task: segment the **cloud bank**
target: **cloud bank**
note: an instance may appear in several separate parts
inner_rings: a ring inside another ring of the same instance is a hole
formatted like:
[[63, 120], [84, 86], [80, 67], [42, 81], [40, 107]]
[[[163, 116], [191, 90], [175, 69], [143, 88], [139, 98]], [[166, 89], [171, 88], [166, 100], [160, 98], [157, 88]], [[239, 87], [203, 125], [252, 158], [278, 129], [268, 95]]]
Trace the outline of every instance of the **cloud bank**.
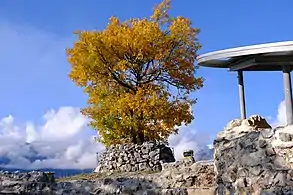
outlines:
[[[0, 120], [0, 166], [6, 167], [26, 169], [56, 168], [65, 169], [71, 168], [74, 169], [81, 169], [94, 168], [96, 165], [96, 152], [102, 152], [105, 148], [103, 145], [94, 141], [95, 132], [87, 127], [87, 119], [80, 113], [78, 108], [70, 107], [62, 107], [57, 110], [50, 110], [43, 115], [43, 123], [39, 125], [32, 122], [27, 122], [23, 124], [17, 124], [14, 117], [10, 115]], [[210, 136], [194, 129], [193, 130], [192, 125], [181, 127], [178, 135], [171, 135], [169, 139], [170, 146], [174, 149], [174, 153], [177, 160], [182, 158], [183, 151], [187, 149], [193, 149], [198, 160], [211, 158], [211, 151], [208, 145], [211, 140]], [[279, 103], [278, 112], [273, 124], [275, 126], [285, 124], [285, 111], [284, 102]]]
[[85, 117], [80, 114], [79, 109], [71, 107], [62, 107], [57, 110], [51, 110], [43, 115], [44, 123], [38, 126], [32, 122], [27, 122], [26, 124], [18, 125], [15, 122], [13, 116], [8, 116], [0, 120], [0, 155], [5, 163], [0, 166], [8, 167], [29, 169], [52, 168], [75, 168], [79, 169], [92, 168], [96, 165], [96, 152], [99, 152], [104, 149], [103, 145], [95, 142], [93, 136], [88, 133], [90, 131], [87, 127], [87, 121]]
[[[68, 107], [62, 107], [57, 110], [50, 110], [43, 115], [43, 122], [40, 126], [32, 122], [27, 122], [24, 124], [17, 124], [13, 116], [8, 116], [0, 120], [0, 162], [0, 166], [14, 168], [30, 169], [53, 168], [58, 168], [63, 169], [68, 168], [79, 169], [94, 168], [96, 165], [96, 152], [102, 152], [105, 148], [103, 145], [94, 141], [94, 131], [87, 127], [87, 119], [80, 113], [78, 108]], [[193, 149], [196, 154], [205, 155], [204, 151], [208, 149], [207, 144], [209, 139], [207, 135], [198, 133], [187, 126], [181, 128], [178, 135], [172, 135], [169, 140], [170, 146], [174, 148], [175, 157], [178, 159], [182, 158], [182, 152], [186, 149]]]

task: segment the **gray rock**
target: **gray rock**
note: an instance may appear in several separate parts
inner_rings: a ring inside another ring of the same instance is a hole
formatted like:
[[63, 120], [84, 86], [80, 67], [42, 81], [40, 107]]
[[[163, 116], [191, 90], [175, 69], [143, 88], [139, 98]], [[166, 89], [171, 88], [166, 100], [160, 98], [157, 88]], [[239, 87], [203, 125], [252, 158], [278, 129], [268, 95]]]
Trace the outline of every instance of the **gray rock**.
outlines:
[[275, 129], [270, 128], [266, 129], [261, 130], [261, 132], [260, 132], [262, 136], [262, 138], [266, 139], [270, 139], [275, 133]]
[[262, 166], [260, 165], [256, 165], [258, 166], [254, 166], [249, 169], [250, 173], [254, 176], [258, 176], [262, 173], [263, 169], [262, 171]]
[[275, 156], [276, 154], [275, 149], [272, 147], [266, 147], [265, 150], [265, 155], [268, 156]]
[[[290, 194], [293, 190], [293, 173], [291, 169], [293, 168], [293, 155], [293, 146], [284, 142], [293, 141], [293, 134], [281, 132], [283, 127], [279, 127], [274, 129], [269, 126], [263, 118], [259, 117], [253, 117], [242, 121], [240, 126], [240, 120], [233, 121], [228, 124], [230, 130], [225, 129], [219, 133], [214, 144], [214, 162], [216, 174], [216, 187], [218, 195], [224, 195], [226, 190], [232, 192], [235, 194]], [[281, 143], [287, 147], [279, 147], [278, 143]], [[236, 175], [234, 170], [236, 170]]]
[[140, 163], [139, 166], [139, 170], [143, 171], [148, 170], [149, 170], [149, 165], [146, 163]]
[[286, 172], [277, 172], [275, 178], [274, 176], [274, 181], [273, 185], [280, 186], [286, 186], [286, 182], [287, 174]]
[[43, 194], [47, 194], [51, 193], [54, 189], [56, 184], [55, 181], [54, 177], [52, 173], [47, 173], [35, 171], [31, 171], [33, 172], [25, 173], [16, 172], [14, 173], [4, 172], [0, 172], [0, 182], [1, 180], [0, 189], [0, 194], [20, 194], [24, 193], [31, 194], [39, 194], [39, 192], [42, 192]]
[[258, 146], [261, 148], [263, 148], [267, 146], [268, 145], [267, 141], [263, 139], [259, 139], [258, 142]]
[[293, 139], [293, 135], [289, 133], [285, 133], [281, 132], [279, 134], [279, 139], [280, 137], [281, 141], [286, 142], [292, 141]]
[[246, 168], [240, 168], [238, 171], [238, 177], [249, 177], [249, 170]]

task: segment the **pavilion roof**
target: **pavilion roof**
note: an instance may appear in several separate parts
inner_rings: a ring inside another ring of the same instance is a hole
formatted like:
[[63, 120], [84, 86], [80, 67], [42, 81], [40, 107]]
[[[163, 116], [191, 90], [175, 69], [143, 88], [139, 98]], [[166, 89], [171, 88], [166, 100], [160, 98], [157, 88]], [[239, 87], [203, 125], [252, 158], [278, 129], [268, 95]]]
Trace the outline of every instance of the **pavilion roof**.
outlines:
[[201, 55], [197, 57], [198, 64], [201, 66], [215, 68], [229, 68], [230, 71], [236, 71], [240, 70], [245, 71], [277, 71], [281, 70], [284, 65], [288, 66], [291, 71], [293, 68], [293, 41], [286, 41], [284, 42], [269, 43], [263, 44], [255, 45], [240, 47], [229, 49], [222, 50], [211, 52]]

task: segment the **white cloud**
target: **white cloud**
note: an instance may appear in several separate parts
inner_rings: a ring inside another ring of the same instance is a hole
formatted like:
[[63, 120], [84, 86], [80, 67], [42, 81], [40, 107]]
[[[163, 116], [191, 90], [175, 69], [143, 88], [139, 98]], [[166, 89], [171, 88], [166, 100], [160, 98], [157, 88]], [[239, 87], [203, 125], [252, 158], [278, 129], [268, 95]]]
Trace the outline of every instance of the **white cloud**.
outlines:
[[14, 119], [11, 115], [0, 120], [0, 156], [10, 159], [10, 163], [3, 166], [29, 169], [52, 168], [76, 168], [80, 169], [89, 168], [94, 168], [96, 164], [96, 152], [99, 152], [104, 149], [103, 145], [95, 142], [92, 135], [89, 134], [94, 131], [87, 128], [87, 121], [85, 117], [80, 114], [79, 109], [71, 107], [62, 107], [58, 110], [50, 110], [42, 117], [45, 119], [43, 124], [38, 126], [31, 122], [30, 122], [25, 125], [16, 125]]
[[282, 126], [286, 125], [286, 112], [285, 101], [284, 101], [280, 102], [280, 103], [278, 107], [277, 113], [277, 117], [273, 120], [272, 121], [272, 126]]
[[[13, 116], [8, 116], [0, 120], [0, 156], [10, 159], [9, 164], [1, 165], [0, 166], [29, 169], [52, 168], [74, 168], [78, 169], [93, 168], [96, 166], [96, 152], [100, 152], [105, 149], [103, 145], [94, 141], [93, 130], [87, 129], [87, 120], [79, 111], [79, 109], [71, 107], [62, 107], [57, 110], [51, 110], [44, 114], [44, 123], [38, 126], [32, 122], [28, 122], [24, 125], [17, 125]], [[210, 153], [208, 145], [210, 140], [208, 136], [195, 131], [188, 126], [181, 127], [178, 135], [172, 135], [169, 140], [170, 146], [174, 148], [175, 155], [176, 159], [181, 159], [183, 151], [187, 149], [193, 149], [196, 157], [202, 158], [205, 152]]]
[[176, 159], [179, 160], [183, 158], [183, 152], [186, 150], [190, 150], [190, 149], [194, 151], [194, 155], [197, 160], [202, 160], [207, 158], [211, 156], [211, 153], [209, 145], [211, 142], [211, 138], [209, 135], [202, 132], [199, 132], [192, 128], [192, 125], [187, 125], [189, 126], [184, 126], [180, 127], [180, 129], [177, 135], [171, 135], [169, 139], [169, 144], [173, 149], [174, 147], [174, 154]]

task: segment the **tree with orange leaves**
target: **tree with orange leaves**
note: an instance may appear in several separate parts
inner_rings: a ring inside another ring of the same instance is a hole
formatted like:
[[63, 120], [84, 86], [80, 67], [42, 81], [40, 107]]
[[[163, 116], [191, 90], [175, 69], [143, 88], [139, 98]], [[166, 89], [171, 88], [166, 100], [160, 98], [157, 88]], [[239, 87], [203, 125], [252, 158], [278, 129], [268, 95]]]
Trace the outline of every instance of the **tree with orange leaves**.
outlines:
[[68, 60], [72, 67], [69, 77], [88, 94], [88, 107], [81, 110], [82, 113], [91, 119], [90, 126], [97, 130], [100, 136], [99, 141], [107, 145], [133, 142], [140, 144], [146, 141], [156, 141], [165, 140], [173, 133], [177, 133], [178, 127], [182, 124], [188, 125], [194, 118], [189, 108], [197, 101], [190, 97], [190, 93], [203, 87], [203, 78], [194, 76], [198, 67], [194, 64], [200, 45], [197, 38], [198, 29], [191, 27], [191, 21], [181, 16], [174, 18], [168, 14], [170, 7], [170, 0], [165, 0], [155, 7], [153, 15], [149, 18], [137, 19], [132, 19], [122, 22], [117, 17], [111, 17], [108, 25], [104, 31], [77, 31], [78, 39], [72, 48], [67, 49]]

